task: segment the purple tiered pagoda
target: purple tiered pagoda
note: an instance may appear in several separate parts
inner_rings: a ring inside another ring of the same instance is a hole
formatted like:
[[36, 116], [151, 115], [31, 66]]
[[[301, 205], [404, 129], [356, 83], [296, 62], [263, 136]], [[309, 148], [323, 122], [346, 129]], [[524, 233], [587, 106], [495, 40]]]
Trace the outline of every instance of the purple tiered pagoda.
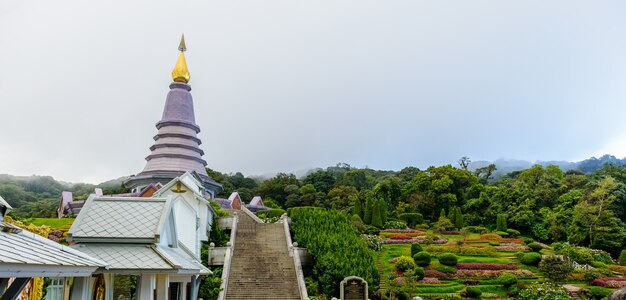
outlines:
[[[213, 197], [222, 190], [222, 186], [209, 177], [205, 168], [207, 162], [201, 158], [204, 153], [199, 147], [201, 142], [197, 135], [200, 131], [200, 127], [195, 122], [192, 94], [190, 94], [191, 86], [187, 84], [189, 76], [183, 54], [184, 49], [184, 40], [181, 44], [181, 56], [173, 73], [175, 82], [170, 84], [170, 90], [167, 96], [162, 118], [156, 125], [158, 132], [154, 137], [155, 143], [150, 149], [152, 153], [146, 157], [147, 163], [142, 172], [128, 179], [124, 184], [135, 192], [139, 191], [144, 187], [159, 182], [164, 184], [188, 171], [194, 172], [205, 188], [207, 193]], [[174, 74], [181, 67], [186, 74], [186, 79]]]

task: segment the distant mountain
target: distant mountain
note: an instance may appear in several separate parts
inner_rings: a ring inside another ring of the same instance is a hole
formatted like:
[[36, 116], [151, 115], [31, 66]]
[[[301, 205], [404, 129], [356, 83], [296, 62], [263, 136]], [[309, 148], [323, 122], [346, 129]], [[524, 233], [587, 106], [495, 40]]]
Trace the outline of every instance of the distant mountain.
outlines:
[[493, 175], [494, 179], [505, 175], [511, 172], [524, 170], [529, 168], [536, 164], [544, 166], [553, 165], [559, 166], [563, 171], [574, 170], [578, 170], [587, 173], [592, 173], [602, 168], [605, 164], [610, 163], [618, 165], [626, 165], [626, 158], [620, 159], [612, 155], [607, 154], [599, 158], [593, 157], [579, 162], [557, 161], [540, 161], [532, 162], [523, 160], [505, 159], [499, 159], [492, 162], [486, 161], [475, 161], [470, 163], [469, 168], [470, 170], [474, 171], [479, 168], [485, 167], [492, 163], [496, 165], [497, 170]]

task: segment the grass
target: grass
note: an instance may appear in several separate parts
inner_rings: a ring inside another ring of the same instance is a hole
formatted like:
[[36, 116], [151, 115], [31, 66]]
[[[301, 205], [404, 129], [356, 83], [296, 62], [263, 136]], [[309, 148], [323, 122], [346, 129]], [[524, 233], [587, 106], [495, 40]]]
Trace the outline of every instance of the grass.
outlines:
[[461, 263], [484, 263], [503, 264], [512, 263], [511, 259], [510, 259], [503, 257], [499, 257], [477, 256], [459, 256], [458, 258], [458, 262]]
[[73, 218], [60, 218], [62, 219], [56, 218], [31, 218], [24, 221], [26, 224], [30, 223], [39, 226], [45, 225], [50, 227], [54, 229], [58, 229], [64, 231], [68, 231], [72, 224], [75, 219]]

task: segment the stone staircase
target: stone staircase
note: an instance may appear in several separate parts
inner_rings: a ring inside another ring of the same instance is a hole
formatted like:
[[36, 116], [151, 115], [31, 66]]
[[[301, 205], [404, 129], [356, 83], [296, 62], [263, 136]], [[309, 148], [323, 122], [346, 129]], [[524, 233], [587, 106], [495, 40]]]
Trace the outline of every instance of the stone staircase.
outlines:
[[225, 300], [252, 299], [271, 299], [300, 300], [300, 296], [293, 258], [289, 256], [283, 224], [270, 224], [258, 223], [245, 213], [239, 213], [234, 249]]

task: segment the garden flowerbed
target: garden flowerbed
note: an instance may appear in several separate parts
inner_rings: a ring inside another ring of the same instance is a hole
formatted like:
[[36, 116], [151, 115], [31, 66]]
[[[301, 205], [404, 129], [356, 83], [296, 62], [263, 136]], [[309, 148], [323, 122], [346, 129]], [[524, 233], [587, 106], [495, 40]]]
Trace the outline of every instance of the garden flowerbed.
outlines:
[[[387, 240], [383, 240], [382, 244], [406, 244], [419, 243], [423, 245], [424, 241], [420, 239], [389, 239]], [[448, 239], [444, 238], [436, 240], [431, 243], [434, 244], [446, 244], [448, 241]]]
[[495, 278], [505, 273], [509, 273], [522, 278], [529, 277], [533, 277], [536, 275], [530, 271], [526, 270], [476, 270], [458, 269], [454, 275], [455, 277], [460, 278], [466, 277], [475, 278]]
[[492, 247], [495, 249], [499, 251], [525, 251], [529, 250], [529, 247], [523, 245], [511, 243], [507, 244], [504, 244]]
[[595, 279], [591, 282], [593, 286], [594, 285], [600, 286], [608, 288], [620, 288], [626, 286], [626, 278], [610, 277], [606, 277], [608, 278], [601, 278]]

